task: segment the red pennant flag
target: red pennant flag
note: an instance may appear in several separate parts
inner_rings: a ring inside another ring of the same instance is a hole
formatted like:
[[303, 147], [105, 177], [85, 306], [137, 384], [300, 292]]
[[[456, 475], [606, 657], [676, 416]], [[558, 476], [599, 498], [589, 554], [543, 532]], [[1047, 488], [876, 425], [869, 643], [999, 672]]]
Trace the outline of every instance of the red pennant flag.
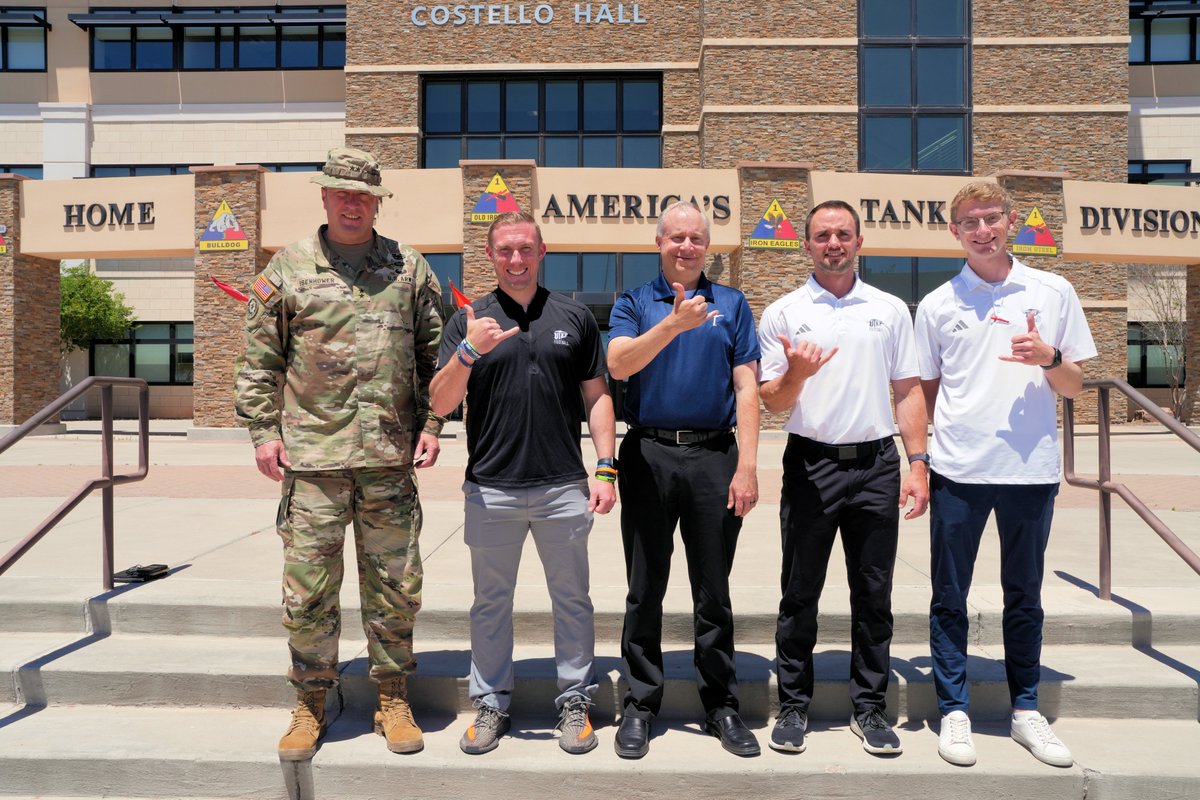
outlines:
[[451, 291], [457, 308], [462, 308], [471, 304], [471, 300], [456, 287], [455, 286], [452, 280], [448, 280]]
[[222, 290], [232, 297], [239, 301], [244, 303], [248, 301], [249, 297], [245, 294], [232, 286], [214, 277], [210, 276], [212, 281]]

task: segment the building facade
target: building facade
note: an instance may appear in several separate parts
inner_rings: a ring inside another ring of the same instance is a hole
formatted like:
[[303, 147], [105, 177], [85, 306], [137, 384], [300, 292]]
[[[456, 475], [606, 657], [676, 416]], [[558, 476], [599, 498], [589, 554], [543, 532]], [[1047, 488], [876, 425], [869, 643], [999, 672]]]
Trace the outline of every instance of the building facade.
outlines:
[[[43, 186], [10, 180], [23, 199], [31, 259], [86, 258], [125, 295], [143, 322], [127, 341], [97, 345], [73, 372], [140, 374], [153, 380], [158, 413], [232, 425], [220, 402], [197, 398], [206, 379], [217, 393], [238, 344], [221, 331], [237, 322], [233, 302], [213, 288], [209, 276], [247, 281], [273, 251], [320, 223], [320, 205], [305, 178], [334, 143], [362, 147], [380, 155], [398, 196], [384, 205], [379, 228], [423, 249], [441, 276], [475, 296], [493, 285], [483, 252], [486, 206], [498, 186], [541, 219], [550, 250], [541, 279], [589, 304], [604, 327], [615, 296], [654, 275], [653, 226], [658, 212], [673, 198], [696, 199], [715, 226], [709, 275], [745, 290], [756, 313], [807, 278], [806, 260], [794, 239], [761, 233], [782, 216], [799, 226], [812, 203], [836, 197], [855, 203], [864, 217], [863, 277], [913, 305], [962, 265], [943, 207], [969, 176], [994, 177], [1014, 191], [1023, 218], [1036, 208], [1056, 246], [1021, 258], [1070, 278], [1080, 294], [1101, 351], [1088, 375], [1123, 377], [1131, 371], [1126, 263], [1189, 264], [1194, 188], [1147, 186], [1142, 208], [1178, 209], [1188, 224], [1156, 250], [1137, 246], [1136, 234], [1082, 210], [1137, 205], [1119, 190], [1136, 170], [1159, 180], [1155, 162], [1188, 160], [1200, 134], [1187, 118], [1195, 110], [1196, 2], [1065, 1], [1035, 17], [1017, 0], [881, 0], [750, 3], [738, 1], [427, 3], [393, 1], [336, 6], [115, 3], [0, 6], [0, 169], [41, 177]], [[196, 245], [221, 202], [229, 202], [252, 242], [246, 254], [204, 252]], [[162, 190], [153, 226], [85, 218], [92, 206], [139, 201]], [[1190, 37], [1183, 62], [1161, 60], [1179, 55], [1180, 18]], [[1108, 192], [1108, 205], [1087, 199]]]

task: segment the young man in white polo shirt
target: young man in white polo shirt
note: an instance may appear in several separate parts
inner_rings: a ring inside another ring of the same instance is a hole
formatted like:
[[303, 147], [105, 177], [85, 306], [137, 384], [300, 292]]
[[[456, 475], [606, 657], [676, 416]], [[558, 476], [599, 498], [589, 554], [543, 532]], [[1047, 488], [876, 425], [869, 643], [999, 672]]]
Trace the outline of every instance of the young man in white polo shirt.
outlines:
[[1097, 352], [1075, 290], [1063, 277], [1024, 266], [1006, 251], [1008, 234], [1018, 218], [1010, 195], [996, 183], [978, 181], [966, 184], [952, 200], [950, 230], [966, 251], [967, 261], [959, 275], [930, 293], [919, 305], [915, 325], [922, 383], [933, 420], [931, 496], [931, 654], [941, 720], [939, 755], [952, 764], [970, 766], [977, 760], [970, 730], [968, 685], [966, 677], [968, 621], [966, 602], [983, 528], [994, 511], [1000, 540], [1005, 664], [1012, 707], [1011, 736], [1043, 763], [1070, 767], [1073, 757], [1037, 710], [1043, 618], [1040, 595], [1054, 502], [1061, 476], [1057, 422], [1057, 396], [1072, 398], [1083, 388], [1080, 363]]
[[[885, 714], [893, 620], [890, 601], [898, 535], [899, 509], [914, 499], [907, 520], [923, 514], [927, 504], [927, 414], [919, 380], [910, 311], [902, 300], [863, 283], [855, 273], [856, 253], [863, 243], [857, 211], [842, 201], [825, 201], [811, 210], [805, 225], [805, 247], [815, 267], [807, 283], [769, 306], [761, 320], [758, 339], [763, 353], [760, 394], [768, 411], [790, 410], [781, 502], [782, 592], [776, 637], [780, 712], [769, 742], [773, 750], [803, 752], [807, 715], [814, 688], [813, 651], [817, 637], [818, 605], [835, 536], [840, 529], [847, 567], [853, 620], [849, 690], [854, 710], [850, 725], [869, 754], [898, 755], [902, 747]], [[899, 456], [894, 441], [891, 393], [895, 397], [896, 418], [911, 468], [902, 485]]]

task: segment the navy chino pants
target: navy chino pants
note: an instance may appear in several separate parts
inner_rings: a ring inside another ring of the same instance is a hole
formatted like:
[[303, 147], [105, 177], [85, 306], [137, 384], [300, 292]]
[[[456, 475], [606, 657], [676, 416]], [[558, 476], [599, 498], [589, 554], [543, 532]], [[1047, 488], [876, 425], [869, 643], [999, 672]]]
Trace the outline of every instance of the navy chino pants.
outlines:
[[980, 542], [988, 518], [994, 510], [999, 534], [1003, 604], [1002, 623], [1006, 673], [1013, 710], [1037, 710], [1043, 618], [1041, 595], [1045, 553], [1059, 484], [969, 484], [955, 482], [934, 472], [931, 477], [931, 562], [932, 596], [930, 612], [930, 635], [933, 670], [940, 714], [944, 715], [957, 710], [969, 712], [969, 689], [967, 681], [968, 612], [966, 603]]

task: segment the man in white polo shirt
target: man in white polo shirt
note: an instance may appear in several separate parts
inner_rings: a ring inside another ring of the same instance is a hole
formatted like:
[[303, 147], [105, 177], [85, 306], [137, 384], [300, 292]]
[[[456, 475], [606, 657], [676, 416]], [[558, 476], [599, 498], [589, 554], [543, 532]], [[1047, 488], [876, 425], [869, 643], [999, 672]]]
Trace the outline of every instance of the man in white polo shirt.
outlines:
[[1063, 277], [1026, 267], [1006, 251], [1008, 233], [1018, 218], [1010, 195], [996, 183], [978, 180], [963, 187], [952, 201], [950, 230], [966, 251], [966, 263], [958, 275], [932, 292], [919, 304], [915, 325], [922, 383], [933, 418], [931, 497], [931, 654], [941, 720], [939, 755], [952, 764], [970, 766], [977, 760], [970, 730], [967, 664], [968, 616], [966, 602], [981, 537], [989, 515], [995, 513], [1000, 542], [1005, 664], [1012, 707], [1011, 736], [1043, 763], [1070, 767], [1073, 757], [1037, 710], [1043, 618], [1040, 594], [1054, 502], [1061, 476], [1057, 421], [1057, 396], [1072, 398], [1083, 388], [1080, 363], [1097, 352], [1075, 290]]
[[[927, 415], [919, 379], [910, 312], [902, 300], [863, 283], [855, 273], [856, 253], [863, 243], [857, 211], [841, 200], [817, 204], [806, 220], [804, 245], [815, 266], [808, 283], [775, 302], [764, 312], [758, 333], [763, 354], [760, 394], [768, 411], [790, 410], [780, 512], [783, 552], [782, 595], [776, 633], [779, 715], [768, 744], [777, 751], [802, 752], [814, 685], [813, 652], [817, 636], [818, 604], [834, 539], [840, 528], [847, 567], [853, 620], [850, 674], [851, 727], [869, 754], [897, 755], [902, 749], [885, 713], [892, 631], [891, 592], [898, 537], [899, 509], [914, 500], [906, 520], [923, 514], [927, 504]], [[889, 390], [894, 393], [896, 417], [911, 468], [902, 485]]]

